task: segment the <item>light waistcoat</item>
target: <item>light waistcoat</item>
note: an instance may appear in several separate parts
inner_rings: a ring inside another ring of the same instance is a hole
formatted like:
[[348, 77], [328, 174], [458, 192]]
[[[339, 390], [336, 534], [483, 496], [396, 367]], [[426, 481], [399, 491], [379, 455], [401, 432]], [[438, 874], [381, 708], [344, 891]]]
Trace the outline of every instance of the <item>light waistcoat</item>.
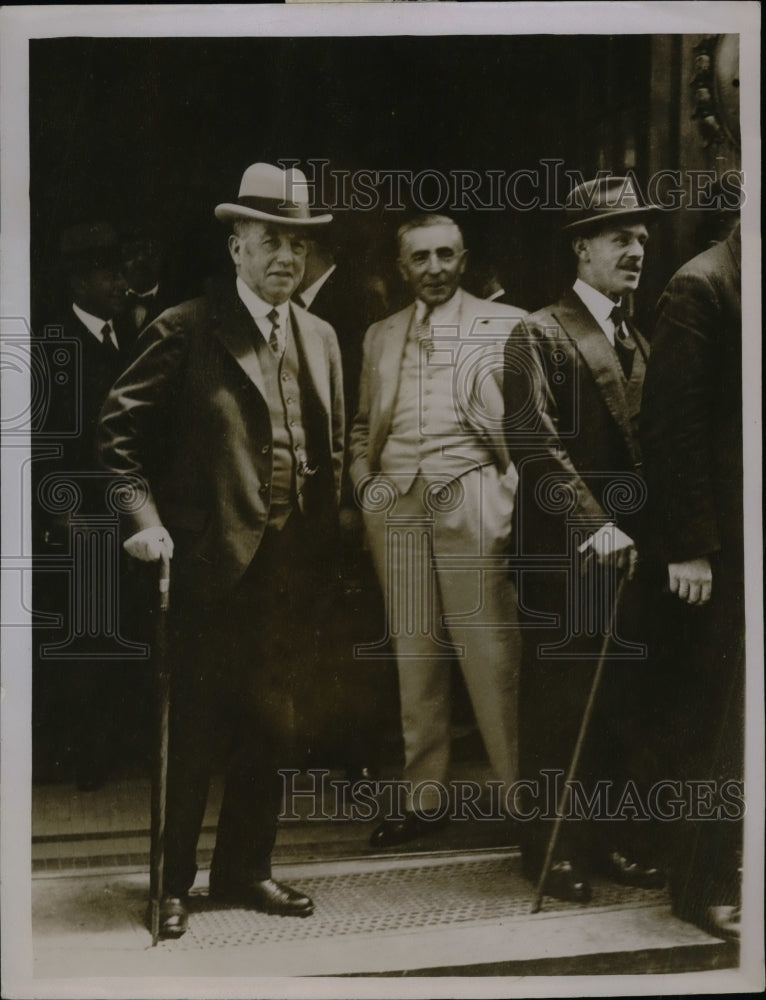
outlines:
[[418, 473], [433, 479], [450, 481], [481, 465], [493, 464], [494, 458], [491, 449], [481, 442], [461, 411], [460, 398], [465, 395], [458, 392], [455, 383], [454, 338], [450, 342], [451, 351], [440, 351], [438, 344], [438, 327], [435, 327], [436, 343], [433, 349], [428, 341], [419, 341], [416, 336], [415, 313], [414, 309], [400, 368], [398, 390], [389, 433], [381, 453], [380, 464], [382, 473], [390, 475], [400, 495], [407, 495]]

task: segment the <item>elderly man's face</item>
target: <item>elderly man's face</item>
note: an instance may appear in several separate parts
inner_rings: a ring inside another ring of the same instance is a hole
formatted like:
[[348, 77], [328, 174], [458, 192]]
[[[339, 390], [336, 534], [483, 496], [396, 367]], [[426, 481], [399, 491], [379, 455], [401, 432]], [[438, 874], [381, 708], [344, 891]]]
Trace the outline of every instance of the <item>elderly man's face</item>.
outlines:
[[266, 302], [275, 305], [285, 302], [293, 293], [299, 284], [304, 272], [307, 242], [300, 230], [291, 227], [263, 222], [252, 221], [239, 233], [229, 237], [229, 248], [237, 274], [253, 292]]
[[466, 254], [459, 229], [455, 225], [440, 224], [412, 229], [401, 240], [399, 263], [400, 272], [415, 296], [432, 308], [449, 300], [458, 288], [466, 263]]
[[617, 301], [621, 296], [636, 289], [640, 279], [648, 233], [643, 223], [626, 224], [609, 227], [589, 237], [583, 236], [575, 238], [573, 245], [578, 258], [578, 276], [603, 294]]

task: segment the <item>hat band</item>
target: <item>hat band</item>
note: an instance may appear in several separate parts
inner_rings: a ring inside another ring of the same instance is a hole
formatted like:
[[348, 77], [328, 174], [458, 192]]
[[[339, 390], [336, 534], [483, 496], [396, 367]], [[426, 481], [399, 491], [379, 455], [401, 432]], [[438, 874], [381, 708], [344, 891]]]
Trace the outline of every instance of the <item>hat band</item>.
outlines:
[[269, 215], [298, 220], [310, 219], [310, 214], [307, 206], [292, 202], [282, 201], [275, 199], [252, 196], [239, 196], [236, 202], [240, 206], [264, 213]]

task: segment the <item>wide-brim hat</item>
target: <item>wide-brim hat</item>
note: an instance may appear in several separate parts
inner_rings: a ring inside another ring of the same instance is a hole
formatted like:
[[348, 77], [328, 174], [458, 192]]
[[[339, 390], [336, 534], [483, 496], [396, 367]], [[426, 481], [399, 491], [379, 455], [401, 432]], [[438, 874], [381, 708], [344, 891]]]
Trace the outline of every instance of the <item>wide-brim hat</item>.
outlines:
[[221, 220], [248, 219], [298, 226], [314, 226], [327, 224], [332, 221], [332, 214], [311, 215], [309, 203], [309, 187], [304, 173], [295, 167], [285, 170], [267, 163], [256, 163], [245, 169], [236, 202], [219, 204], [215, 209], [215, 216]]
[[566, 200], [564, 232], [571, 232], [576, 230], [595, 229], [608, 225], [617, 220], [626, 221], [631, 217], [641, 218], [655, 214], [660, 211], [658, 206], [645, 202], [633, 178], [629, 177], [601, 177], [586, 182], [575, 187]]
[[63, 230], [60, 239], [60, 256], [62, 264], [69, 267], [117, 267], [121, 265], [121, 244], [115, 229], [109, 222], [97, 221], [80, 223]]

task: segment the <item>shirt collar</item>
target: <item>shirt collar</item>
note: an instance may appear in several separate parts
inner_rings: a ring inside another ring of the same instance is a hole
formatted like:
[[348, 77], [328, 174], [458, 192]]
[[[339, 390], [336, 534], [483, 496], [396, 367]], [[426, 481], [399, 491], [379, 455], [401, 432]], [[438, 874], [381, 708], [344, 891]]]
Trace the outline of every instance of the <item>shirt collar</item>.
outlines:
[[81, 322], [94, 336], [99, 342], [103, 343], [103, 328], [105, 324], [109, 324], [111, 337], [113, 343], [116, 339], [113, 324], [111, 319], [107, 320], [98, 317], [85, 311], [75, 303], [72, 303], [72, 308], [76, 316]]
[[616, 302], [579, 278], [573, 284], [573, 290], [577, 295], [594, 318], [612, 344], [614, 343], [614, 325], [610, 315], [615, 306], [621, 303]]
[[134, 297], [140, 300], [147, 300], [155, 298], [158, 293], [159, 287], [159, 282], [150, 289], [144, 292], [138, 292], [133, 289], [128, 289], [127, 295]]
[[301, 298], [303, 301], [305, 308], [309, 309], [320, 289], [336, 269], [337, 265], [334, 264], [324, 272], [313, 284], [309, 286], [300, 293]]
[[[431, 326], [438, 326], [457, 325], [459, 318], [460, 308], [462, 300], [462, 291], [459, 287], [454, 295], [447, 301], [434, 307], [430, 313], [429, 320]], [[415, 310], [415, 318], [416, 324], [421, 324], [429, 308], [422, 300], [417, 299]]]
[[282, 331], [286, 331], [289, 320], [289, 301], [275, 306], [266, 302], [261, 298], [238, 276], [236, 280], [237, 292], [246, 309], [253, 319], [267, 342], [270, 338], [272, 326], [268, 316], [272, 310], [276, 308], [279, 318], [279, 324]]

